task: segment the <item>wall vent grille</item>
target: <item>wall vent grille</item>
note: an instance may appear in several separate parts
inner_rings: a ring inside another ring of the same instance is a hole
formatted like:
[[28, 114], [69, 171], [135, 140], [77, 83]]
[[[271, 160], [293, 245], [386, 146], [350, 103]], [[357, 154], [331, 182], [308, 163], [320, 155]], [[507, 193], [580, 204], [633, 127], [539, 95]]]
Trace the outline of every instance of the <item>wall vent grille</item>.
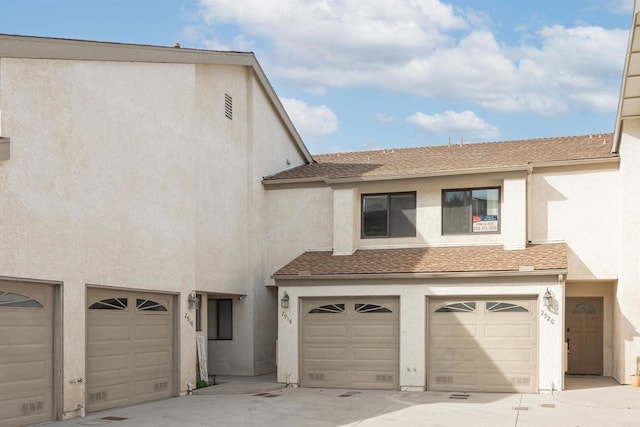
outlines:
[[451, 376], [436, 376], [436, 378], [435, 379], [437, 384], [453, 384], [453, 377]]
[[229, 94], [225, 94], [225, 115], [228, 119], [232, 120], [233, 116], [233, 107], [232, 98]]
[[90, 393], [89, 396], [89, 401], [92, 402], [103, 401], [107, 399], [107, 395], [106, 391], [101, 391], [103, 392]]
[[154, 390], [158, 391], [167, 390], [168, 386], [168, 383], [166, 382], [162, 382], [154, 384]]
[[24, 416], [43, 412], [44, 408], [44, 402], [42, 401], [35, 401], [37, 402], [33, 402], [25, 403], [21, 404], [21, 411]]
[[511, 379], [511, 384], [514, 385], [522, 385], [526, 386], [530, 385], [530, 378], [528, 377], [514, 377], [512, 378]]

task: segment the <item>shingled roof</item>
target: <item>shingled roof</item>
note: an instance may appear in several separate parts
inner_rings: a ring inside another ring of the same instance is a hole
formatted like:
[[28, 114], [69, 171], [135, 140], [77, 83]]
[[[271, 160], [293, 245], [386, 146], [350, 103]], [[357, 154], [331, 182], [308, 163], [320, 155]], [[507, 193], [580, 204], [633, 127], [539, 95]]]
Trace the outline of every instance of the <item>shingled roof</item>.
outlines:
[[276, 184], [280, 181], [321, 181], [331, 179], [365, 178], [374, 179], [381, 179], [385, 177], [438, 174], [466, 173], [498, 168], [521, 167], [559, 162], [593, 160], [617, 158], [617, 154], [611, 152], [613, 134], [601, 134], [566, 137], [547, 138], [499, 142], [446, 145], [412, 148], [328, 154], [314, 156], [314, 163], [304, 165], [264, 178], [265, 184]]
[[306, 276], [323, 276], [389, 274], [427, 274], [450, 273], [509, 272], [555, 270], [567, 270], [567, 251], [565, 243], [528, 245], [524, 250], [506, 250], [501, 246], [475, 246], [406, 248], [358, 250], [351, 255], [334, 255], [329, 251], [307, 251], [276, 272], [273, 278], [282, 279]]

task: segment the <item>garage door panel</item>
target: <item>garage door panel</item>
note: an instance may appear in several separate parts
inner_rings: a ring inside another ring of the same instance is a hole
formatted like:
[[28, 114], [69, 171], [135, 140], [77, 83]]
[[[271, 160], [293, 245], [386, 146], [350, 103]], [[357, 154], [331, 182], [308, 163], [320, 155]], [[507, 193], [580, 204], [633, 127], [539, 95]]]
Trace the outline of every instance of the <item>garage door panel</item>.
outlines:
[[476, 325], [466, 325], [462, 324], [452, 325], [441, 325], [435, 326], [435, 323], [433, 328], [432, 333], [434, 337], [447, 337], [445, 338], [453, 337], [457, 337], [466, 338], [473, 337], [477, 336], [477, 329]]
[[117, 325], [89, 324], [88, 327], [91, 332], [87, 337], [88, 343], [99, 343], [103, 345], [120, 344], [124, 344], [131, 339], [130, 329], [128, 325], [125, 324], [121, 325]]
[[502, 367], [502, 363], [514, 362], [518, 362], [525, 363], [529, 365], [533, 362], [535, 358], [531, 351], [527, 349], [494, 349], [486, 348], [483, 350], [488, 360], [495, 362], [500, 362]]
[[128, 376], [129, 362], [129, 355], [127, 354], [118, 353], [116, 354], [97, 356], [91, 356], [87, 358], [87, 367], [88, 375], [97, 374], [107, 372], [114, 375], [118, 373], [124, 376]]
[[142, 292], [96, 289], [89, 289], [87, 299], [87, 411], [94, 411], [172, 396], [173, 387], [173, 322], [174, 316], [169, 298], [165, 295]]
[[48, 346], [48, 340], [52, 331], [48, 325], [29, 325], [29, 322], [25, 322], [21, 321], [20, 324], [12, 325], [7, 325], [2, 327], [3, 332], [0, 336], [0, 351], [5, 350], [9, 350], [17, 352], [28, 351], [44, 351]]
[[489, 324], [484, 326], [484, 337], [491, 338], [491, 337], [508, 338], [521, 338], [530, 339], [532, 335], [532, 328], [531, 324], [515, 324], [505, 325]]
[[315, 347], [306, 348], [305, 355], [305, 359], [310, 363], [316, 362], [321, 363], [324, 361], [334, 361], [345, 362], [347, 359], [347, 349], [344, 347], [321, 347], [313, 348]]
[[431, 344], [431, 348], [435, 350], [442, 349], [474, 349], [478, 348], [478, 340], [474, 337], [470, 337], [453, 336], [449, 337], [437, 337], [432, 339]]
[[[36, 387], [44, 385], [47, 381], [43, 379], [47, 376], [51, 368], [50, 364], [46, 361], [38, 360], [28, 360], [31, 358], [21, 358], [12, 362], [10, 358], [6, 358], [0, 366], [0, 390], [9, 384], [13, 387], [21, 387], [22, 382], [26, 388]], [[35, 358], [35, 354], [31, 359]]]
[[381, 364], [389, 364], [389, 361], [393, 365], [396, 360], [396, 355], [397, 353], [394, 348], [382, 347], [367, 347], [365, 348], [354, 348], [353, 353], [353, 360], [356, 362], [377, 362]]
[[[533, 315], [536, 304], [535, 299], [528, 300], [490, 297], [486, 298], [451, 300], [431, 300], [429, 306], [429, 331], [428, 386], [430, 390], [457, 391], [537, 392], [537, 317]], [[447, 312], [446, 309], [463, 309], [469, 311], [464, 313]]]
[[159, 351], [151, 351], [136, 353], [135, 357], [135, 361], [136, 367], [162, 367], [167, 368], [170, 364], [171, 358], [171, 354], [165, 350]]
[[448, 363], [458, 362], [463, 361], [473, 361], [477, 360], [480, 355], [480, 350], [476, 347], [468, 349], [460, 348], [434, 349], [431, 353], [432, 360], [438, 362], [442, 362], [444, 367]]
[[[398, 388], [398, 308], [398, 298], [358, 297], [344, 298], [303, 299], [301, 303], [301, 384], [306, 387], [323, 387], [393, 389]], [[336, 310], [335, 312], [313, 313], [319, 307]]]
[[380, 339], [395, 339], [397, 332], [393, 324], [383, 323], [373, 324], [354, 324], [353, 326], [352, 333], [354, 338], [364, 338], [371, 339], [369, 338]]
[[321, 325], [309, 325], [304, 328], [305, 334], [309, 339], [318, 338], [339, 338], [344, 339], [347, 335], [347, 328], [343, 325], [319, 324]]
[[54, 285], [0, 280], [0, 426], [9, 427], [40, 423], [52, 420], [54, 416], [53, 401], [53, 371]]

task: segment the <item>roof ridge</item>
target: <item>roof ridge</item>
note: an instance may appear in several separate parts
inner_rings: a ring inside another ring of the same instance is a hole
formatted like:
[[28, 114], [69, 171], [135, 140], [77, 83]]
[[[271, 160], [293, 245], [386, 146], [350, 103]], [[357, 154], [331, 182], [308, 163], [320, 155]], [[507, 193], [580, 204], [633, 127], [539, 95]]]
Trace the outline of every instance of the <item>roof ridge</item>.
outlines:
[[569, 139], [584, 138], [592, 138], [596, 135], [599, 137], [612, 137], [614, 133], [610, 132], [605, 133], [593, 134], [573, 135], [554, 137], [545, 137], [498, 141], [468, 142], [463, 144], [453, 143], [451, 145], [447, 144], [427, 145], [423, 146], [390, 148], [384, 149], [357, 151], [349, 151], [332, 153], [314, 154], [313, 157], [316, 160], [323, 157], [331, 157], [343, 155], [366, 154], [383, 154], [389, 152], [408, 151], [415, 150], [458, 147], [462, 146], [477, 145], [505, 144], [512, 143], [520, 143], [536, 141]]

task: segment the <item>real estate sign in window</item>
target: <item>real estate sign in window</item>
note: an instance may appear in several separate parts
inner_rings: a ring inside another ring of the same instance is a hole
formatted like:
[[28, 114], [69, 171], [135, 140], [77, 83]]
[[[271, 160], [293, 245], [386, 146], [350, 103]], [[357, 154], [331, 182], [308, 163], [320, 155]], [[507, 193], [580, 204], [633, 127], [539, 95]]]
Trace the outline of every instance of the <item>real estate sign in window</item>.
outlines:
[[500, 188], [480, 188], [478, 189], [466, 189], [444, 190], [442, 200], [442, 228], [443, 234], [453, 234], [476, 233], [499, 232], [499, 222]]

